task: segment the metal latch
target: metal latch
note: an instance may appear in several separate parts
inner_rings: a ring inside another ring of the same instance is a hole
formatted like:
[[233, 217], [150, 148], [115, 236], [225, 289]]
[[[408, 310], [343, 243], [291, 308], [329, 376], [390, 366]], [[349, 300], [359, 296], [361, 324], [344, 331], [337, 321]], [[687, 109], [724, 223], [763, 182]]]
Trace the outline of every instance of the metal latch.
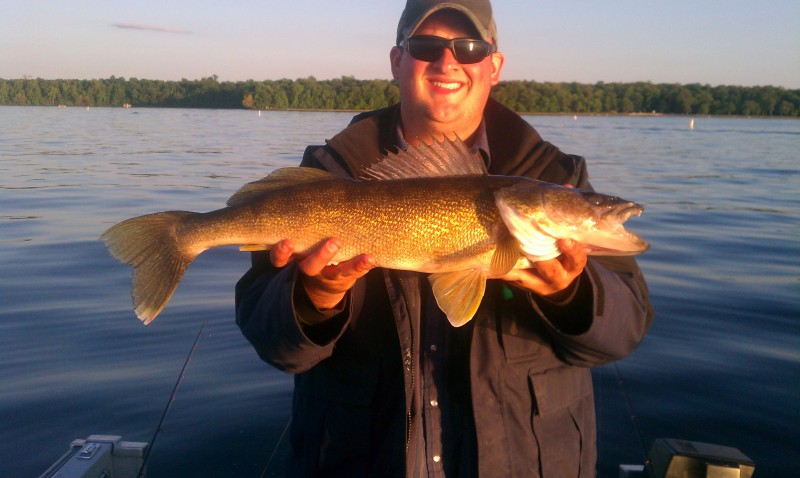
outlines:
[[77, 453], [77, 458], [87, 460], [91, 459], [95, 454], [102, 446], [98, 443], [88, 443]]

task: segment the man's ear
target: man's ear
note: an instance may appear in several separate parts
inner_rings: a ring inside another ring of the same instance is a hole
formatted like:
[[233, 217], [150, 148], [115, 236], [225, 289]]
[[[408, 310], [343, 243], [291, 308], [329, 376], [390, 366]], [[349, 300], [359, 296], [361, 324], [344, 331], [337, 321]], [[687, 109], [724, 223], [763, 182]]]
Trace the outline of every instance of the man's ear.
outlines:
[[496, 52], [491, 55], [491, 60], [493, 67], [491, 77], [491, 85], [494, 86], [498, 84], [500, 80], [500, 75], [504, 61], [504, 56], [501, 52]]
[[390, 62], [392, 74], [395, 80], [399, 79], [400, 67], [401, 60], [404, 52], [402, 47], [394, 46], [390, 52]]

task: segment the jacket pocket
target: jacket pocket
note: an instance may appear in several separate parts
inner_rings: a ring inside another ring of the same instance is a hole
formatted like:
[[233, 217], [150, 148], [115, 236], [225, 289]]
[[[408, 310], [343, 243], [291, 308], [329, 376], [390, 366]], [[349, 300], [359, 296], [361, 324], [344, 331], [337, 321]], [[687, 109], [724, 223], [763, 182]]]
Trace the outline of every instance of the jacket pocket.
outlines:
[[499, 305], [496, 309], [500, 311], [496, 315], [498, 337], [506, 360], [511, 364], [517, 364], [521, 367], [538, 371], [550, 369], [562, 364], [554, 352], [549, 333], [542, 324], [538, 317], [533, 317], [534, 313], [527, 298], [527, 293], [514, 289], [508, 289], [512, 297], [495, 299]]
[[563, 367], [543, 373], [529, 375], [529, 381], [534, 397], [534, 411], [532, 415], [532, 428], [538, 445], [542, 474], [543, 478], [556, 477], [560, 478], [593, 476], [596, 458], [595, 442], [594, 408], [590, 369]]

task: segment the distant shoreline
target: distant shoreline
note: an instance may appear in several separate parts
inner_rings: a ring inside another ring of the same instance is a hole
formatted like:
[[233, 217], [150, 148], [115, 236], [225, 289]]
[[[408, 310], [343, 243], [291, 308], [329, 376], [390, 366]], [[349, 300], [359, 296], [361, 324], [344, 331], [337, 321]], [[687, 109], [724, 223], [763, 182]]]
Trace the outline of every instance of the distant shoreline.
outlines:
[[[86, 80], [0, 79], [0, 105], [63, 105], [89, 107], [113, 106], [194, 108], [305, 111], [369, 111], [397, 103], [400, 98], [399, 86], [395, 80], [358, 80], [352, 77], [318, 81], [312, 77], [294, 80], [225, 82], [214, 76], [197, 80], [167, 81], [117, 78]], [[655, 84], [648, 82], [580, 84], [510, 80], [500, 82], [490, 90], [492, 98], [512, 110], [529, 114], [596, 115], [625, 115], [646, 116], [663, 115], [767, 117], [800, 117], [800, 89], [767, 86], [763, 87], [714, 86], [695, 84]]]
[[[752, 119], [773, 119], [800, 120], [798, 116], [758, 115], [734, 115], [696, 114], [645, 112], [620, 113], [616, 112], [597, 113], [583, 112], [579, 113], [573, 112], [527, 112], [515, 111], [522, 116], [537, 116], [592, 117], [668, 117], [691, 118], [729, 118]], [[372, 111], [368, 109], [339, 109], [317, 108], [273, 108], [263, 109], [229, 108], [170, 106], [109, 106], [43, 105], [1, 105], [0, 106], [12, 107], [65, 108], [77, 108], [81, 109], [92, 108], [115, 109], [172, 109], [249, 111], [257, 113], [282, 112], [306, 112], [311, 113], [315, 112], [330, 113], [351, 113], [355, 114]]]

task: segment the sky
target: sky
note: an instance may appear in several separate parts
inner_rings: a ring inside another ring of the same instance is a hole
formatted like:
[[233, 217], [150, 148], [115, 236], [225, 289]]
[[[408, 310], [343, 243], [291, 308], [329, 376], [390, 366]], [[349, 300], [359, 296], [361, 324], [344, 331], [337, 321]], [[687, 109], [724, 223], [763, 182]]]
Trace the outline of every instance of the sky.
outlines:
[[[217, 75], [220, 81], [296, 79], [312, 76], [320, 80], [350, 76], [360, 79], [390, 79], [389, 54], [405, 0], [135, 0], [0, 0], [0, 78], [89, 79], [115, 77], [164, 80], [197, 79]], [[506, 58], [501, 79], [588, 83], [635, 82], [752, 86], [767, 85], [800, 89], [800, 0], [665, 0], [494, 0], [493, 5], [500, 47]]]

